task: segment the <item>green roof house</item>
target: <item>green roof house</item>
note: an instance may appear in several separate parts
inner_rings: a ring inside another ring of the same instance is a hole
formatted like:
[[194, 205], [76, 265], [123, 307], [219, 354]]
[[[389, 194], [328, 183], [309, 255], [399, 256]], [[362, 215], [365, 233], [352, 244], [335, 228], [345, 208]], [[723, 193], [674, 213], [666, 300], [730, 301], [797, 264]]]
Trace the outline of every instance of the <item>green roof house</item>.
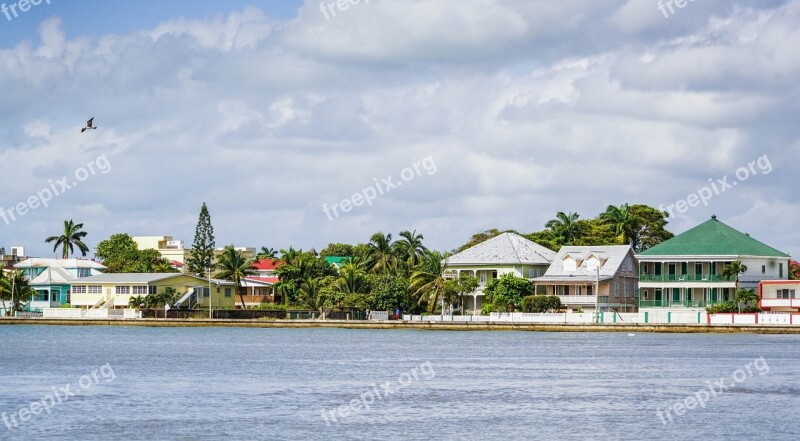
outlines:
[[675, 237], [637, 255], [639, 266], [639, 308], [701, 308], [721, 302], [734, 300], [736, 283], [734, 278], [727, 278], [721, 275], [726, 264], [740, 260], [748, 269], [739, 276], [739, 286], [746, 288], [757, 288], [760, 280], [788, 279], [789, 256], [729, 226], [713, 217], [709, 220]]

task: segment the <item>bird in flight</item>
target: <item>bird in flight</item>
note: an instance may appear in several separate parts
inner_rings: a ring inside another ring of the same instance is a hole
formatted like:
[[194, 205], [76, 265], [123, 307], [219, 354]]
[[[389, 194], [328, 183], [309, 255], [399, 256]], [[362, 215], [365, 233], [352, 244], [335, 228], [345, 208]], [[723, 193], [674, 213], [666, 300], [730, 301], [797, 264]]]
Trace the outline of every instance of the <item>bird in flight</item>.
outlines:
[[92, 117], [87, 121], [86, 126], [81, 129], [81, 133], [82, 133], [89, 129], [97, 129], [97, 127], [93, 126], [93, 120], [94, 118]]

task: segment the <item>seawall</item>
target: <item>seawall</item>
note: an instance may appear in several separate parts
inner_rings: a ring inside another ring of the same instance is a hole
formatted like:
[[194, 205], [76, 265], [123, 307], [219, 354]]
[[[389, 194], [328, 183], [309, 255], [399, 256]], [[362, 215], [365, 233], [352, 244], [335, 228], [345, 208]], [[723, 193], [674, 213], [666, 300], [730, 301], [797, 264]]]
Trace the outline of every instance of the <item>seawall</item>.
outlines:
[[638, 332], [673, 333], [747, 333], [770, 334], [800, 334], [800, 326], [756, 325], [661, 324], [543, 324], [500, 322], [418, 322], [382, 321], [296, 320], [257, 320], [161, 319], [118, 320], [98, 319], [53, 319], [31, 318], [0, 318], [0, 325], [79, 326], [180, 327], [232, 327], [255, 328], [318, 328], [420, 330], [445, 331], [524, 331], [547, 332], [623, 332], [634, 333]]

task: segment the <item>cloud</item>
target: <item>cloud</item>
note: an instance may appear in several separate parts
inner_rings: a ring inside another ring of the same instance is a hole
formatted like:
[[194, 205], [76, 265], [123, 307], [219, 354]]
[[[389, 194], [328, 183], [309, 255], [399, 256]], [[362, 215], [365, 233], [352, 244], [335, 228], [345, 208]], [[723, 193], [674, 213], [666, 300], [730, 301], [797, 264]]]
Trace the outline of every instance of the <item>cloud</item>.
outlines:
[[[800, 241], [789, 222], [763, 226], [764, 212], [790, 213], [799, 200], [792, 188], [798, 166], [799, 132], [792, 116], [798, 112], [798, 1], [695, 2], [666, 20], [653, 2], [596, 1], [400, 0], [358, 4], [326, 20], [317, 2], [307, 1], [294, 18], [280, 21], [253, 7], [201, 19], [176, 18], [129, 34], [91, 36], [73, 30], [77, 24], [54, 18], [41, 23], [38, 40], [0, 48], [0, 81], [6, 89], [0, 105], [0, 171], [6, 179], [0, 206], [9, 207], [100, 154], [107, 153], [114, 171], [90, 180], [12, 225], [1, 225], [3, 246], [22, 244], [46, 254], [42, 241], [67, 217], [86, 223], [92, 245], [118, 231], [142, 235], [168, 234], [190, 243], [200, 203], [209, 203], [219, 243], [323, 248], [328, 242], [364, 242], [374, 232], [417, 228], [432, 247], [448, 250], [458, 247], [476, 230], [495, 227], [535, 232], [558, 211], [575, 211], [592, 218], [609, 204], [633, 203], [666, 204], [766, 153], [773, 159], [774, 172], [671, 223], [678, 232], [715, 215], [778, 248], [800, 253]], [[339, 200], [430, 155], [436, 159], [438, 173], [422, 177], [362, 208], [330, 222], [321, 205]], [[81, 135], [80, 125], [93, 115], [101, 129]]]

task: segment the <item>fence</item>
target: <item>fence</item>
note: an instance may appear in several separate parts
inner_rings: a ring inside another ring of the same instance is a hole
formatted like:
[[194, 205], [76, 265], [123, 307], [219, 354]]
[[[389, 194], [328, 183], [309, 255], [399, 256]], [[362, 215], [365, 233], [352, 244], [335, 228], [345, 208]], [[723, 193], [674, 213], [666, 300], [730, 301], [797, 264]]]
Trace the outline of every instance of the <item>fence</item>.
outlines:
[[492, 313], [488, 316], [426, 315], [404, 315], [403, 320], [413, 322], [487, 322], [510, 323], [551, 324], [589, 324], [593, 323], [614, 324], [698, 324], [721, 325], [800, 325], [800, 314], [779, 313], [733, 314], [726, 313], [709, 315], [704, 312], [692, 311], [645, 311], [637, 313], [620, 313], [612, 311], [601, 311], [598, 318], [595, 313]]

